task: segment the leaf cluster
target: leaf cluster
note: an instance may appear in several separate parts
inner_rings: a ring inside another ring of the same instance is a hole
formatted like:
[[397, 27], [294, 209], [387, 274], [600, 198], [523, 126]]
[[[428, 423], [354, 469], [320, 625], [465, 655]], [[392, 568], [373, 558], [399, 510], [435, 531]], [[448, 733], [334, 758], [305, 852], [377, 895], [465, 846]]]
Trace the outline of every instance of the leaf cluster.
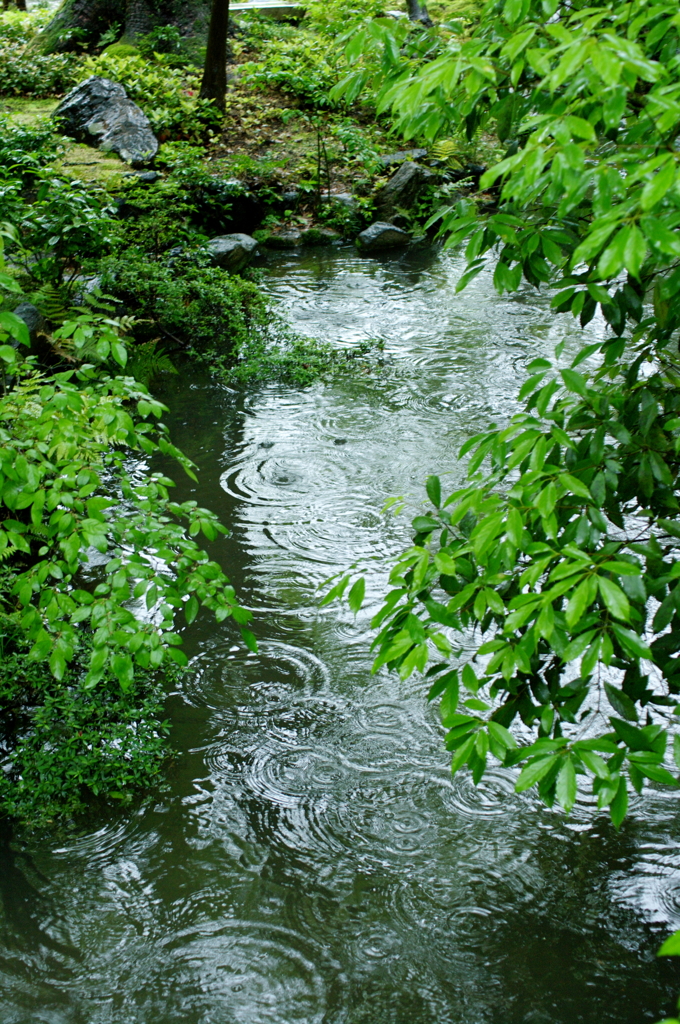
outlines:
[[[644, 784], [675, 785], [680, 752], [676, 713], [680, 706], [679, 479], [680, 377], [675, 355], [680, 321], [680, 166], [674, 142], [680, 117], [679, 15], [671, 2], [620, 1], [559, 6], [555, 0], [492, 0], [469, 35], [452, 36], [433, 59], [412, 68], [404, 62], [404, 30], [377, 21], [348, 44], [348, 59], [359, 66], [336, 92], [351, 96], [370, 84], [377, 92], [378, 109], [390, 110], [404, 136], [438, 140], [494, 130], [507, 153], [480, 178], [480, 193], [459, 198], [434, 215], [448, 246], [466, 244], [467, 266], [459, 290], [488, 266], [498, 292], [514, 292], [524, 283], [553, 286], [552, 308], [588, 324], [599, 311], [608, 328], [601, 341], [583, 348], [567, 367], [558, 348], [555, 361], [535, 360], [517, 398], [524, 411], [464, 444], [460, 457], [469, 456], [466, 486], [445, 496], [438, 476], [428, 480], [429, 509], [413, 521], [414, 543], [393, 568], [391, 589], [373, 623], [379, 630], [374, 671], [385, 665], [402, 673], [426, 672], [440, 705], [454, 772], [466, 764], [479, 783], [490, 755], [520, 770], [518, 791], [535, 786], [543, 801], [572, 809], [581, 777], [618, 827], [627, 810], [629, 787], [641, 792]], [[381, 54], [381, 72], [360, 69], [364, 45]]]

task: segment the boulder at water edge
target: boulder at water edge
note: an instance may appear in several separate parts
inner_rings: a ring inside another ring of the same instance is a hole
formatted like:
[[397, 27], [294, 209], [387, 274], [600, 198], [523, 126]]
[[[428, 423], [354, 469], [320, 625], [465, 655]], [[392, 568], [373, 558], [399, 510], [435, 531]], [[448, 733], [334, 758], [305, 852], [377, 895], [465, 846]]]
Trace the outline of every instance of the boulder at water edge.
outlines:
[[[24, 302], [15, 308], [14, 314], [22, 320], [26, 324], [29, 334], [31, 349], [34, 349], [39, 334], [44, 333], [47, 329], [47, 323], [43, 315], [36, 306], [28, 302]], [[18, 348], [19, 343], [12, 340], [13, 347]]]
[[387, 184], [376, 195], [376, 209], [381, 218], [386, 220], [391, 218], [401, 209], [409, 209], [416, 203], [424, 188], [436, 181], [436, 176], [429, 170], [411, 161], [405, 161]]
[[362, 251], [368, 252], [383, 249], [403, 246], [409, 243], [411, 239], [411, 234], [387, 222], [375, 222], [359, 234], [357, 238], [357, 243]]
[[151, 129], [149, 120], [139, 107], [128, 98], [122, 85], [98, 76], [91, 76], [68, 93], [54, 112], [64, 134], [79, 141], [98, 146], [102, 151], [114, 151], [126, 162], [135, 167], [150, 163], [158, 151], [158, 142]]
[[258, 244], [256, 240], [247, 234], [236, 233], [213, 238], [207, 244], [207, 248], [211, 254], [214, 262], [219, 266], [231, 272], [237, 272], [244, 268], [250, 261], [255, 253]]

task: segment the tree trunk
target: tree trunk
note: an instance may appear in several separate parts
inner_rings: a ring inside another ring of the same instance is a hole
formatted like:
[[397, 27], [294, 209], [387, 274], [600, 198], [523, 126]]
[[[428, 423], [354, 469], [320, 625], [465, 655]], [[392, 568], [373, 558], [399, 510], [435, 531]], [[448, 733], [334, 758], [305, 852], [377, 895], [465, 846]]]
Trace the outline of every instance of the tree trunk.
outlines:
[[125, 14], [124, 37], [125, 41], [133, 42], [136, 37], [148, 33], [155, 27], [156, 21], [153, 10], [147, 0], [127, 0], [125, 7]]
[[420, 5], [419, 0], [407, 0], [409, 19], [413, 22], [418, 21], [426, 27], [433, 27], [433, 23], [425, 7]]
[[64, 0], [55, 15], [45, 28], [35, 39], [33, 45], [44, 53], [59, 52], [79, 49], [81, 45], [95, 45], [102, 34], [115, 23], [124, 26], [126, 15], [126, 0]]
[[51, 21], [35, 39], [31, 46], [45, 53], [95, 47], [103, 33], [114, 25], [119, 25], [121, 35], [132, 41], [136, 36], [146, 33], [158, 25], [176, 25], [184, 35], [202, 34], [208, 0], [63, 0]]
[[227, 55], [227, 36], [229, 20], [229, 0], [212, 0], [211, 13], [208, 34], [206, 57], [199, 97], [213, 100], [218, 108], [223, 111], [225, 107], [225, 98], [227, 83], [226, 63]]

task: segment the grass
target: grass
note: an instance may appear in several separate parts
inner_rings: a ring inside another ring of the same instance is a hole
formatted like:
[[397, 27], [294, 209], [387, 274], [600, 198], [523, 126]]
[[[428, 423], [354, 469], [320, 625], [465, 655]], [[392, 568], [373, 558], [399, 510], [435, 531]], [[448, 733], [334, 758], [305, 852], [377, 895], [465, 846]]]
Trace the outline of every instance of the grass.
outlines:
[[42, 119], [51, 115], [60, 101], [56, 98], [38, 99], [19, 97], [0, 97], [0, 114], [9, 115], [18, 123], [24, 125], [33, 125]]
[[83, 144], [71, 142], [66, 145], [64, 156], [55, 164], [55, 168], [61, 171], [70, 177], [85, 182], [94, 182], [104, 185], [110, 185], [119, 184], [119, 179], [122, 173], [129, 171], [129, 167], [116, 157]]

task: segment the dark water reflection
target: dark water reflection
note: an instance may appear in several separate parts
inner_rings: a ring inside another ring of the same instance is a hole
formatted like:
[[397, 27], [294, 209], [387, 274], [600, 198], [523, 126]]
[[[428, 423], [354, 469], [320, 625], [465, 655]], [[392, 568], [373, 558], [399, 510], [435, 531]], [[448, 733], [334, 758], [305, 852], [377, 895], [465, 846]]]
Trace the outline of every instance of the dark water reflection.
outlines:
[[455, 451], [468, 434], [508, 415], [525, 364], [566, 336], [571, 347], [579, 342], [570, 320], [554, 317], [532, 291], [512, 300], [498, 299], [485, 277], [456, 297], [457, 266], [450, 256], [369, 262], [349, 252], [282, 259], [266, 271], [267, 286], [300, 330], [347, 345], [366, 338], [382, 338], [390, 364], [382, 371], [299, 392], [276, 385], [240, 395], [197, 378], [181, 380], [170, 400], [174, 438], [200, 466], [200, 485], [182, 484], [179, 492], [219, 511], [234, 533], [214, 546], [248, 603], [258, 611], [259, 654], [245, 653], [231, 627], [199, 619], [186, 634], [194, 667], [181, 692], [169, 696], [176, 752], [169, 793], [154, 807], [106, 820], [69, 841], [3, 841], [0, 883], [0, 1022], [6, 1024], [642, 1024], [670, 1012], [680, 970], [653, 956], [661, 935], [680, 924], [679, 806], [676, 795], [659, 792], [639, 801], [619, 834], [582, 799], [569, 821], [514, 793], [511, 773], [493, 768], [477, 790], [465, 776], [450, 778], [435, 713], [425, 705], [421, 681], [369, 676], [369, 610], [356, 620], [343, 609], [317, 610], [317, 586], [356, 559], [369, 576], [369, 605], [377, 601], [385, 582], [385, 563], [408, 538], [408, 517], [382, 513], [385, 497], [401, 493], [417, 509], [427, 473], [444, 468], [452, 486], [461, 474]]

